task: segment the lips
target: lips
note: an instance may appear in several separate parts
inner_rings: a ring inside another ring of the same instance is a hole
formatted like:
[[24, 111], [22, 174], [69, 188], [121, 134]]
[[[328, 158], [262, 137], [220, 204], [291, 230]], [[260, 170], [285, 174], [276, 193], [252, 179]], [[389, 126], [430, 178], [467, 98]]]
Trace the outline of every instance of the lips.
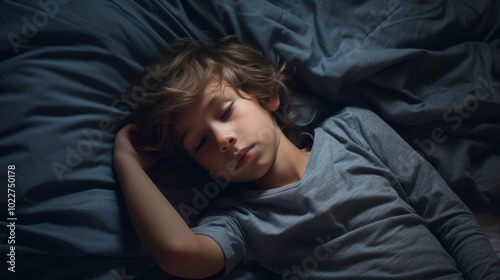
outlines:
[[253, 147], [254, 146], [250, 146], [237, 152], [235, 155], [234, 159], [237, 164], [236, 165], [237, 168], [244, 166], [254, 154]]

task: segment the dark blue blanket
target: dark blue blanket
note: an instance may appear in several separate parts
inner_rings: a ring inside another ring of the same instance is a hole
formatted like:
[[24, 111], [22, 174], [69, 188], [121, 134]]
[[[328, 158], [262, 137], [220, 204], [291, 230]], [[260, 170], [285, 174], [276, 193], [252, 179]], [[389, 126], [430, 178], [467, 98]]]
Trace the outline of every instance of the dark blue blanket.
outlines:
[[[202, 39], [215, 38], [225, 34], [240, 34], [271, 56], [279, 55], [292, 68], [302, 97], [311, 98], [319, 102], [304, 101], [307, 120], [313, 123], [344, 105], [367, 107], [376, 112], [400, 133], [407, 142], [424, 155], [469, 206], [499, 214], [500, 196], [500, 65], [500, 5], [495, 1], [407, 1], [397, 0], [377, 1], [254, 1], [232, 0], [189, 1], [97, 1], [41, 0], [37, 1], [1, 1], [0, 7], [0, 108], [3, 118], [0, 130], [1, 178], [14, 182], [3, 193], [0, 201], [2, 234], [1, 253], [15, 251], [16, 275], [29, 275], [34, 271], [39, 279], [112, 278], [136, 275], [153, 265], [134, 233], [112, 167], [112, 146], [115, 133], [130, 120], [130, 111], [120, 99], [127, 87], [134, 82], [147, 64], [154, 60], [171, 39], [188, 36]], [[193, 202], [193, 184], [174, 177], [174, 167], [166, 174], [155, 169], [152, 176], [169, 188], [165, 190], [175, 207]], [[2, 274], [11, 265], [3, 261]], [[8, 165], [16, 166], [14, 172], [8, 173]], [[16, 227], [6, 228], [13, 221]]]

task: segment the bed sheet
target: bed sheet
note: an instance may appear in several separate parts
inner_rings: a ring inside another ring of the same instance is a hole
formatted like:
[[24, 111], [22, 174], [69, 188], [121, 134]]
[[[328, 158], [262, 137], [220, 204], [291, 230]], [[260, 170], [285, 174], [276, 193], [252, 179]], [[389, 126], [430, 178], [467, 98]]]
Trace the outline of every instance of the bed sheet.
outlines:
[[[384, 1], [251, 1], [229, 0], [194, 1], [80, 1], [74, 0], [4, 1], [0, 2], [0, 106], [3, 118], [0, 128], [0, 151], [2, 178], [7, 178], [9, 165], [15, 166], [15, 209], [11, 218], [15, 218], [15, 247], [17, 275], [42, 279], [118, 279], [140, 274], [154, 265], [134, 233], [112, 167], [112, 146], [114, 135], [122, 125], [130, 121], [130, 112], [121, 99], [126, 89], [172, 39], [186, 36], [203, 39], [229, 34], [241, 34], [270, 56], [279, 55], [293, 69], [300, 96], [318, 100], [320, 105], [303, 100], [304, 129], [308, 129], [325, 116], [344, 105], [365, 107], [373, 110], [394, 127], [408, 143], [423, 154], [468, 205], [492, 213], [499, 213], [500, 197], [500, 86], [499, 80], [500, 8], [497, 1]], [[189, 168], [179, 173], [174, 162], [163, 162], [152, 170], [152, 175], [188, 222], [192, 222], [203, 208], [196, 196], [211, 177], [189, 182]], [[7, 191], [3, 191], [0, 203], [2, 211], [0, 226], [5, 229], [7, 225]], [[1, 252], [9, 252], [8, 237], [12, 234], [10, 230], [1, 234]], [[179, 180], [178, 174], [188, 175]]]

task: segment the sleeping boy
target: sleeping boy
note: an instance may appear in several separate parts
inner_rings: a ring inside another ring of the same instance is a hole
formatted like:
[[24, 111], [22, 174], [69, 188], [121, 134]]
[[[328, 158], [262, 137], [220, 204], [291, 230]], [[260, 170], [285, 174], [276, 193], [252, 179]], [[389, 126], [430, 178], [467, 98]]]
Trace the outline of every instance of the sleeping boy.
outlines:
[[[162, 58], [142, 80], [153, 81], [142, 94], [131, 88], [130, 105], [135, 108], [135, 123], [126, 125], [115, 135], [114, 164], [136, 232], [158, 264], [169, 274], [187, 278], [203, 278], [215, 275], [221, 277], [239, 264], [255, 262], [286, 279], [346, 279], [359, 278], [406, 279], [500, 279], [500, 263], [470, 211], [452, 191], [431, 165], [427, 162], [373, 112], [358, 108], [346, 108], [326, 120], [314, 130], [312, 145], [300, 148], [291, 143], [281, 128], [283, 117], [275, 118], [276, 112], [285, 116], [289, 95], [285, 81], [284, 66], [268, 62], [258, 50], [228, 37], [215, 42], [179, 39], [171, 43]], [[158, 157], [188, 158], [213, 174], [223, 174], [234, 191], [220, 198], [214, 208], [206, 212], [191, 229], [145, 173]]]

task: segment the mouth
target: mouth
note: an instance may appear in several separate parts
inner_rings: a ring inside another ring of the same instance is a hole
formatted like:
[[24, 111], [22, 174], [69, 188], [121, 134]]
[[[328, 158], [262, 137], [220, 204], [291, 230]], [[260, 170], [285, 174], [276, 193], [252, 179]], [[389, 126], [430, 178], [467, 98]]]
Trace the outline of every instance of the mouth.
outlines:
[[250, 146], [241, 150], [236, 153], [234, 159], [236, 163], [236, 168], [238, 168], [242, 167], [251, 159], [254, 154], [254, 146]]

